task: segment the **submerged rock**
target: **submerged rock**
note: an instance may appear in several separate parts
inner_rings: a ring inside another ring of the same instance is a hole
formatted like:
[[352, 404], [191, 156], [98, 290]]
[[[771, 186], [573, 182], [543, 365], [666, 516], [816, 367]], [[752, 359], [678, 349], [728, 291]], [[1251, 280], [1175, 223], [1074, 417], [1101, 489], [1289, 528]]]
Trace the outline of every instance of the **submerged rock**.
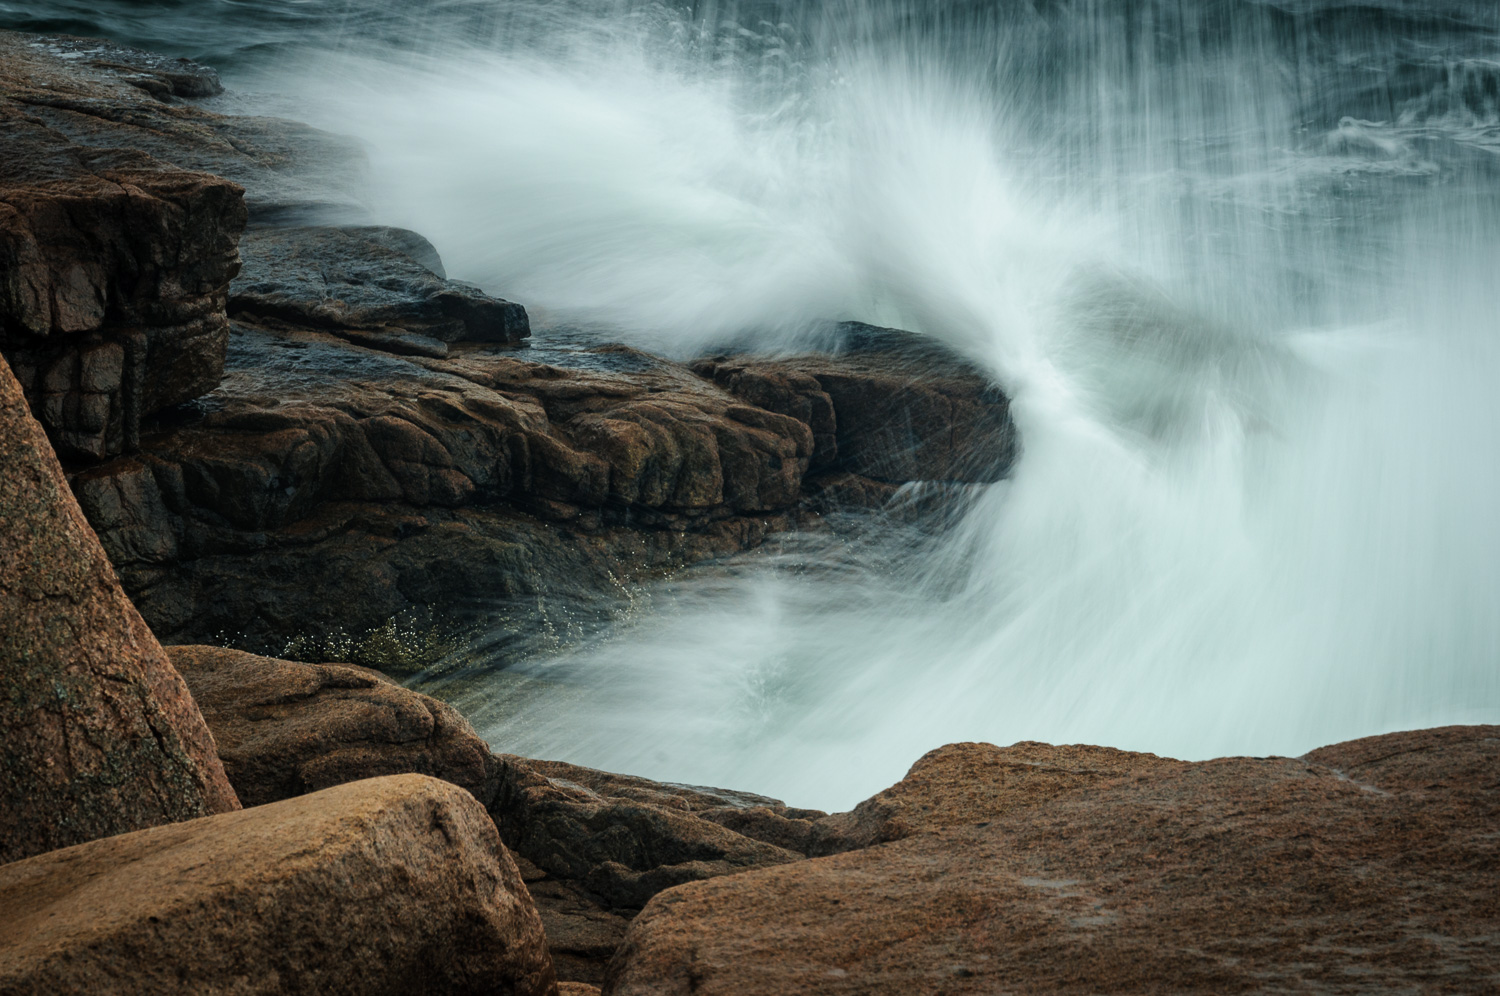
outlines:
[[401, 994], [549, 996], [557, 991], [540, 921], [518, 873], [483, 809], [467, 792], [436, 779], [407, 775], [366, 780], [266, 806], [117, 836], [0, 866], [0, 991], [19, 994], [184, 992]]
[[1228, 758], [1193, 764], [1099, 748], [955, 744], [924, 757], [906, 780], [847, 815], [826, 819], [842, 845], [872, 847], [678, 887], [658, 895], [632, 926], [603, 991], [612, 994], [959, 994], [1214, 993], [1304, 989], [1331, 992], [1484, 991], [1500, 970], [1500, 893], [1494, 889], [1500, 797], [1493, 774], [1500, 761], [1500, 727], [1462, 727], [1380, 737], [1315, 751], [1305, 758]]
[[0, 804], [0, 863], [98, 838], [239, 808], [216, 753], [214, 741], [187, 688], [116, 581], [107, 558], [72, 497], [56, 459], [4, 361], [0, 360], [0, 623]]
[[494, 795], [490, 749], [455, 709], [433, 698], [402, 688], [375, 670], [353, 666], [304, 664], [208, 646], [167, 647], [168, 656], [186, 681], [215, 738], [226, 773], [244, 805], [257, 806], [365, 778], [402, 773], [430, 775], [461, 786], [487, 804]]

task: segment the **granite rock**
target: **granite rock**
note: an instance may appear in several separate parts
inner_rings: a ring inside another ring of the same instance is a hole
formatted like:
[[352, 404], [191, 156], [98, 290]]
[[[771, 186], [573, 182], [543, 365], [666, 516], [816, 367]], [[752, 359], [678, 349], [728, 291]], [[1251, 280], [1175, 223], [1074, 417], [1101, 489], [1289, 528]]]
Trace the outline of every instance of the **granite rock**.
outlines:
[[117, 582], [106, 555], [75, 502], [56, 459], [4, 361], [0, 360], [0, 565], [0, 682], [0, 729], [0, 863], [135, 829], [237, 809], [239, 805], [217, 756], [214, 741], [188, 689]]
[[1304, 758], [1227, 758], [1192, 764], [1098, 748], [956, 745], [923, 758], [910, 779], [863, 808], [862, 849], [685, 885], [659, 894], [633, 923], [603, 990], [613, 996], [697, 994], [1020, 994], [1308, 992], [1486, 993], [1500, 976], [1500, 894], [1494, 887], [1500, 847], [1493, 829], [1500, 815], [1500, 727], [1463, 727], [1378, 737], [1318, 750]]
[[557, 990], [541, 926], [529, 894], [484, 810], [468, 793], [447, 783], [414, 774], [365, 780], [282, 802], [95, 841], [0, 866], [0, 991], [17, 994], [308, 993], [550, 996]]
[[244, 806], [257, 806], [357, 780], [391, 774], [415, 773], [436, 777], [463, 787], [486, 805], [494, 795], [490, 749], [456, 710], [443, 702], [402, 687], [375, 670], [345, 665], [320, 665], [273, 659], [230, 649], [205, 646], [173, 646], [166, 652], [187, 684], [216, 740], [225, 771]]

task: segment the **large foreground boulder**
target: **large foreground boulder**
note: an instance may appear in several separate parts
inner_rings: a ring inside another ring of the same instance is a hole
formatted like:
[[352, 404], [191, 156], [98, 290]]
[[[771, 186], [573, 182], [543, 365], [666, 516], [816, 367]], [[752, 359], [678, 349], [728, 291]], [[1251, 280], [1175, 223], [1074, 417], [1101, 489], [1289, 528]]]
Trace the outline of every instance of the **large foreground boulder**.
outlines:
[[504, 842], [517, 852], [517, 863], [537, 905], [557, 975], [563, 980], [597, 983], [624, 936], [630, 919], [657, 891], [684, 882], [801, 858], [794, 845], [810, 840], [821, 812], [789, 809], [776, 800], [740, 792], [665, 784], [563, 763], [494, 755], [452, 706], [397, 685], [375, 670], [340, 664], [307, 664], [207, 646], [168, 647], [168, 654], [188, 684], [216, 738], [228, 777], [246, 805], [262, 805], [364, 778], [408, 772], [435, 776], [463, 787], [488, 806]]
[[838, 994], [1027, 994], [1305, 992], [1493, 992], [1500, 975], [1500, 784], [1500, 726], [1451, 728], [1374, 738], [1291, 758], [1230, 758], [1191, 764], [1094, 748], [956, 745], [923, 758], [906, 787], [898, 786], [847, 818], [829, 818], [845, 845], [876, 844], [839, 854], [687, 885], [659, 894], [631, 927], [604, 991], [615, 996]]
[[557, 991], [540, 924], [525, 887], [483, 808], [467, 792], [435, 779], [410, 775], [367, 780], [276, 804], [96, 841], [0, 867], [0, 991], [9, 994], [148, 994], [177, 993], [546, 996]]
[[0, 587], [0, 829], [0, 863], [110, 835], [236, 809], [239, 805], [216, 755], [214, 741], [188, 691], [147, 626], [120, 589], [107, 558], [69, 491], [59, 464], [4, 361], [0, 360]]
[[486, 744], [453, 706], [404, 688], [375, 670], [347, 665], [320, 665], [273, 659], [230, 649], [205, 646], [167, 647], [170, 659], [185, 679], [216, 740], [223, 765], [243, 805], [255, 806], [366, 778], [411, 772], [437, 777], [463, 787], [487, 805], [495, 792], [491, 774], [496, 765]]

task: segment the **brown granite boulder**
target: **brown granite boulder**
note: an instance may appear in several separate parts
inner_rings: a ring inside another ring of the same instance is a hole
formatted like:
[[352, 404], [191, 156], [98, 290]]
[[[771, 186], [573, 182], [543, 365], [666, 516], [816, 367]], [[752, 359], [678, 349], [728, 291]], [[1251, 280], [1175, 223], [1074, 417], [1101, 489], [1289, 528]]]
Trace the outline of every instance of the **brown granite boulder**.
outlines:
[[1499, 727], [1464, 727], [1372, 738], [1291, 758], [1230, 758], [1191, 764], [1094, 748], [958, 745], [925, 757], [911, 780], [865, 808], [866, 839], [889, 841], [848, 852], [678, 887], [658, 895], [633, 924], [603, 990], [614, 996], [697, 994], [1022, 994], [1308, 992], [1360, 994], [1378, 992], [1478, 993], [1491, 991], [1500, 975], [1500, 842]]
[[435, 779], [408, 775], [366, 780], [266, 806], [113, 837], [0, 866], [0, 991], [12, 994], [302, 993], [550, 996], [557, 992], [541, 926], [529, 895], [484, 810], [467, 792]]
[[256, 806], [361, 779], [390, 774], [415, 773], [436, 777], [463, 787], [486, 805], [494, 795], [490, 749], [460, 714], [446, 703], [401, 687], [377, 671], [355, 666], [307, 664], [263, 657], [231, 649], [203, 646], [167, 647], [167, 653], [188, 686], [216, 740], [226, 774], [244, 806]]
[[114, 834], [239, 808], [215, 751], [214, 741], [187, 688], [116, 581], [107, 558], [69, 491], [57, 460], [4, 361], [0, 360], [0, 591], [0, 682], [0, 729], [0, 863]]
[[1023, 741], [1004, 749], [988, 743], [956, 743], [935, 749], [918, 760], [900, 782], [857, 805], [853, 811], [824, 817], [813, 825], [805, 854], [822, 855], [867, 847], [950, 826], [972, 825], [1017, 808], [1028, 806], [1128, 774], [1181, 768], [1184, 762], [1110, 748], [1081, 745], [1058, 746]]

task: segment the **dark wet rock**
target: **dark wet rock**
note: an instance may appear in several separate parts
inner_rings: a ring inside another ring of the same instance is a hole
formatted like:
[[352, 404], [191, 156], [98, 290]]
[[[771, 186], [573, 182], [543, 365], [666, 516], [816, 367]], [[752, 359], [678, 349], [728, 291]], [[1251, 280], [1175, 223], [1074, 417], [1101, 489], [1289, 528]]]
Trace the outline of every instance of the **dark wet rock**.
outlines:
[[[553, 877], [580, 884], [612, 909], [637, 910], [659, 891], [687, 882], [800, 859], [801, 855], [744, 836], [682, 808], [597, 792], [584, 784], [595, 776], [586, 769], [554, 762], [537, 762], [501, 754], [499, 789], [490, 809], [508, 846]], [[668, 796], [680, 800], [684, 797], [667, 791]]]
[[58, 54], [65, 60], [78, 61], [92, 70], [99, 70], [161, 101], [169, 101], [173, 98], [205, 98], [222, 94], [224, 89], [215, 70], [184, 58], [173, 58], [100, 39], [65, 36], [43, 36], [35, 40], [45, 51]]
[[185, 684], [119, 586], [104, 553], [73, 498], [54, 455], [4, 361], [0, 359], [0, 655], [0, 730], [0, 863], [110, 835], [239, 808], [208, 729]]
[[575, 882], [552, 876], [517, 854], [516, 861], [541, 916], [556, 974], [561, 983], [573, 982], [597, 986], [603, 983], [609, 962], [623, 940], [628, 929], [631, 911], [616, 912], [606, 908], [600, 899]]
[[388, 228], [295, 227], [253, 230], [240, 244], [244, 267], [232, 288], [230, 306], [233, 314], [275, 319], [316, 328], [360, 330], [381, 333], [398, 341], [406, 334], [444, 341], [516, 342], [530, 334], [525, 310], [519, 305], [489, 297], [471, 285], [446, 280], [412, 255], [412, 251], [430, 259], [437, 255], [420, 236]]
[[603, 771], [559, 761], [528, 760], [530, 766], [550, 779], [578, 787], [599, 795], [694, 813], [699, 813], [727, 808], [763, 807], [786, 808], [779, 800], [753, 793], [710, 787], [658, 782], [640, 777]]
[[449, 355], [448, 343], [428, 336], [410, 333], [403, 330], [392, 330], [376, 331], [339, 329], [336, 334], [357, 345], [405, 356], [422, 356], [430, 358], [443, 359]]
[[1372, 738], [1316, 751], [1304, 758], [1228, 758], [1193, 764], [1093, 747], [953, 745], [925, 756], [907, 779], [850, 814], [869, 847], [688, 885], [659, 894], [633, 923], [603, 991], [612, 994], [961, 994], [1212, 993], [1304, 990], [1335, 993], [1487, 991], [1500, 968], [1500, 896], [1492, 886], [1500, 852], [1493, 829], [1500, 814], [1500, 727], [1450, 728]]
[[316, 665], [268, 658], [229, 649], [204, 646], [174, 646], [166, 652], [189, 687], [214, 737], [226, 772], [243, 805], [257, 806], [348, 782], [389, 774], [415, 773], [433, 776], [463, 787], [487, 805], [494, 795], [491, 753], [466, 720], [451, 706], [396, 684], [375, 670], [345, 665]]
[[228, 328], [224, 313], [228, 281], [238, 269], [236, 242], [246, 220], [241, 188], [218, 177], [182, 170], [138, 151], [84, 147], [37, 121], [11, 91], [17, 70], [0, 35], [0, 349], [10, 361], [33, 410], [64, 458], [99, 458], [120, 453], [137, 443], [141, 418], [210, 390], [221, 375]]
[[792, 813], [777, 800], [725, 790], [667, 784], [562, 763], [498, 755], [499, 780], [491, 811], [503, 839], [514, 853], [540, 912], [560, 980], [602, 984], [608, 964], [625, 935], [630, 920], [653, 894], [678, 884], [799, 859], [801, 855], [727, 828], [714, 820], [715, 814], [756, 804], [765, 812]]
[[731, 353], [696, 361], [693, 369], [751, 404], [794, 417], [808, 425], [815, 437], [814, 468], [849, 472], [880, 482], [934, 481], [991, 482], [1004, 475], [1017, 454], [1017, 443], [1007, 398], [982, 371], [933, 341], [908, 332], [846, 322], [829, 329], [828, 353], [771, 359]]
[[721, 807], [696, 812], [699, 817], [714, 822], [746, 837], [764, 842], [800, 854], [814, 854], [823, 838], [817, 820], [825, 815], [818, 811], [792, 810], [779, 804], [775, 806]]
[[[130, 591], [153, 626], [171, 641], [204, 640], [228, 632], [276, 649], [291, 637], [337, 626], [353, 632], [429, 605], [614, 588], [621, 576], [740, 552], [838, 502], [873, 505], [890, 500], [894, 486], [840, 470], [809, 476], [816, 432], [797, 417], [755, 406], [683, 366], [621, 346], [529, 351], [454, 343], [446, 359], [392, 355], [326, 332], [238, 322], [232, 333], [223, 383], [207, 397], [152, 426], [139, 454], [76, 475], [75, 488]], [[324, 598], [305, 599], [306, 585], [316, 585]], [[1008, 450], [990, 454], [1001, 467]]]
[[366, 780], [234, 813], [124, 834], [0, 866], [0, 991], [10, 994], [98, 993], [409, 994], [549, 996], [557, 991], [541, 924], [522, 880], [483, 808], [464, 790], [436, 779], [405, 775]]
[[34, 122], [76, 145], [98, 149], [131, 149], [184, 170], [213, 174], [244, 186], [252, 220], [257, 223], [356, 223], [367, 219], [367, 210], [356, 197], [364, 178], [365, 156], [355, 142], [300, 123], [265, 117], [218, 114], [182, 99], [206, 94], [217, 85], [213, 71], [190, 63], [152, 57], [99, 40], [0, 32], [0, 94]]
[[[410, 608], [475, 596], [512, 597], [570, 584], [610, 587], [624, 564], [642, 570], [737, 552], [790, 525], [811, 443], [805, 426], [792, 419], [746, 406], [677, 365], [654, 360], [641, 373], [614, 375], [532, 362], [514, 351], [468, 347], [446, 360], [397, 357], [318, 332], [277, 331], [242, 324], [233, 335], [223, 384], [175, 421], [161, 421], [138, 455], [78, 474], [73, 483], [129, 587], [157, 630], [172, 639], [204, 639], [223, 631], [265, 635], [270, 643], [325, 626], [369, 627]], [[324, 598], [307, 600], [307, 585], [317, 585]]]

